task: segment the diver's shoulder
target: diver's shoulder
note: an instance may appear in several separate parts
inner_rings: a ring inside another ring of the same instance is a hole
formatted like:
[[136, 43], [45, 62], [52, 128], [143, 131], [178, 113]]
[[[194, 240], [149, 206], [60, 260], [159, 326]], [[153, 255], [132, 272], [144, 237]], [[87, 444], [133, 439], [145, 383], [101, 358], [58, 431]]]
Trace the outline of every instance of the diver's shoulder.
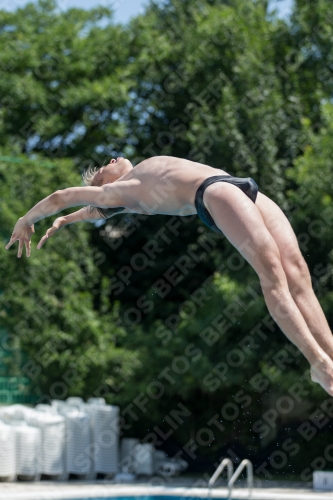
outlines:
[[210, 165], [186, 158], [176, 157], [178, 156], [171, 156], [162, 155], [158, 156], [153, 156], [145, 159], [136, 165], [133, 172], [135, 176], [135, 171], [146, 171], [157, 168], [160, 172], [164, 168], [168, 170], [179, 169], [179, 168], [187, 170], [189, 167], [192, 171], [195, 170], [201, 171], [206, 171], [208, 175], [230, 175], [228, 172], [220, 168], [217, 168]]
[[134, 167], [134, 171], [143, 170], [147, 168], [151, 168], [160, 167], [169, 163], [174, 157], [166, 156], [153, 156], [143, 160]]

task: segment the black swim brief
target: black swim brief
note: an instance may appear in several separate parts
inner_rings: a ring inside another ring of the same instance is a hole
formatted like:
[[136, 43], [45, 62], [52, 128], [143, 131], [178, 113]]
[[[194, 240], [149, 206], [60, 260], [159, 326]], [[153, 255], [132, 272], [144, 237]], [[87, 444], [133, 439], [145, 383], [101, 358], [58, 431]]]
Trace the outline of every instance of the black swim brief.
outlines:
[[216, 225], [213, 219], [208, 211], [204, 205], [203, 200], [203, 195], [206, 188], [210, 185], [217, 182], [228, 182], [238, 187], [255, 203], [258, 191], [258, 186], [254, 180], [250, 177], [244, 178], [240, 178], [227, 175], [221, 175], [217, 176], [213, 176], [206, 179], [199, 187], [196, 193], [195, 200], [195, 205], [197, 213], [203, 222], [209, 227], [215, 231], [220, 233], [222, 232]]

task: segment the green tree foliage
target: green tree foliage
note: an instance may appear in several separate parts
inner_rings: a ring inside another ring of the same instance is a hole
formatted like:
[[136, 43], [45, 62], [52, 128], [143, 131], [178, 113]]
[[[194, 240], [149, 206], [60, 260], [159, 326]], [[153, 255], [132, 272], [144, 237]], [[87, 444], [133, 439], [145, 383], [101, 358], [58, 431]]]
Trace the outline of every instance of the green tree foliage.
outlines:
[[317, 294], [321, 299], [324, 310], [331, 325], [333, 320], [332, 309], [332, 237], [333, 215], [332, 203], [333, 197], [333, 167], [332, 163], [333, 143], [333, 107], [331, 103], [327, 102], [322, 104], [321, 111], [323, 118], [323, 124], [318, 133], [314, 133], [311, 126], [311, 122], [308, 118], [304, 118], [303, 122], [308, 138], [308, 142], [304, 154], [296, 159], [293, 168], [287, 171], [288, 177], [294, 181], [297, 187], [289, 191], [291, 218], [292, 222], [297, 228], [301, 247], [312, 271], [313, 279], [313, 284]]
[[128, 56], [128, 34], [123, 27], [108, 24], [104, 29], [99, 25], [111, 17], [111, 11], [101, 7], [88, 11], [80, 9], [71, 9], [64, 13], [57, 13], [55, 0], [41, 0], [37, 5], [31, 4], [12, 13], [0, 11], [0, 65], [1, 69], [0, 84], [1, 105], [0, 128], [0, 144], [7, 144], [21, 152], [41, 151], [50, 156], [73, 156], [87, 159], [90, 164], [95, 155], [99, 162], [105, 159], [98, 156], [97, 146], [104, 146], [108, 155], [113, 154], [117, 140], [122, 144], [127, 132], [121, 117], [114, 112], [123, 108], [127, 102], [131, 80], [126, 64]]
[[[11, 13], [0, 11], [0, 141], [4, 154], [37, 154], [58, 159], [54, 169], [40, 168], [37, 163], [11, 165], [0, 162], [2, 209], [0, 213], [2, 240], [8, 239], [16, 219], [41, 198], [58, 188], [81, 184], [79, 174], [87, 164], [101, 164], [113, 155], [125, 154], [135, 163], [153, 155], [171, 155], [205, 163], [238, 176], [251, 176], [258, 182], [260, 190], [278, 202], [291, 220], [312, 273], [315, 288], [331, 323], [331, 271], [332, 106], [321, 102], [332, 98], [331, 0], [310, 1], [297, 0], [290, 24], [267, 14], [266, 0], [169, 0], [152, 4], [127, 26], [116, 26], [108, 9], [56, 11], [56, 2], [44, 0]], [[52, 396], [100, 394], [125, 408], [138, 397], [137, 416], [127, 419], [131, 425], [128, 433], [142, 436], [158, 424], [167, 432], [166, 416], [171, 409], [182, 403], [191, 415], [171, 436], [182, 445], [228, 403], [235, 402], [236, 419], [225, 413], [214, 442], [201, 449], [219, 451], [222, 445], [233, 441], [256, 451], [270, 443], [284, 422], [282, 416], [264, 442], [252, 425], [304, 372], [308, 364], [294, 351], [285, 369], [276, 357], [290, 345], [277, 326], [271, 325], [254, 270], [236, 258], [234, 249], [223, 236], [213, 234], [195, 218], [118, 216], [101, 227], [87, 225], [65, 228], [39, 252], [33, 251], [31, 260], [14, 258], [15, 251], [0, 253], [3, 272], [1, 326], [25, 352], [26, 359], [5, 358], [10, 374], [30, 361], [31, 378], [41, 391]], [[310, 402], [303, 410], [306, 416], [323, 399], [323, 391], [308, 380], [304, 382]], [[249, 382], [256, 374], [269, 382], [262, 390]], [[66, 395], [60, 392], [66, 373], [69, 380]], [[35, 228], [42, 233], [50, 222], [44, 221]], [[288, 421], [297, 424], [301, 416], [291, 414]]]
[[[215, 441], [201, 446], [201, 452], [210, 456], [221, 452], [221, 447], [241, 448], [243, 457], [247, 452], [253, 457], [260, 456], [262, 448], [271, 445], [278, 432], [298, 445], [307, 450], [307, 464], [318, 455], [318, 448], [325, 443], [329, 429], [325, 428], [316, 438], [316, 447], [307, 446], [297, 430], [300, 421], [315, 411], [326, 398], [321, 388], [311, 382], [307, 362], [285, 337], [270, 317], [264, 302], [256, 274], [251, 270], [242, 284], [236, 275], [248, 265], [230, 253], [223, 268], [202, 286], [199, 294], [190, 294], [178, 309], [176, 326], [172, 328], [158, 321], [149, 329], [136, 336], [135, 343], [140, 348], [144, 335], [146, 347], [139, 355], [143, 366], [135, 372], [139, 385], [128, 385], [125, 393], [129, 403], [140, 394], [144, 394], [150, 418], [166, 433], [170, 430], [169, 424], [160, 418], [166, 414], [180, 402], [190, 411], [191, 415], [187, 422], [174, 432], [176, 440], [184, 445], [211, 422], [213, 412], [219, 416], [220, 428], [214, 427]], [[323, 127], [315, 134], [308, 119], [302, 119], [303, 133], [307, 140], [304, 154], [298, 157], [291, 168], [286, 170], [286, 177], [295, 186], [286, 192], [288, 212], [313, 277], [313, 285], [330, 325], [333, 321], [332, 312], [332, 284], [333, 168], [332, 164], [333, 124], [333, 107], [331, 103], [322, 104]], [[269, 424], [261, 418], [265, 411], [276, 411], [276, 401], [286, 401], [295, 409], [299, 402], [291, 390], [300, 380], [302, 384], [302, 405], [295, 412], [282, 410], [268, 433]], [[305, 461], [298, 455], [290, 462], [295, 471], [302, 471]], [[138, 433], [141, 429], [132, 422]], [[127, 337], [133, 346], [132, 337]]]
[[[145, 15], [134, 20], [129, 27], [132, 38], [130, 49], [133, 75], [136, 79], [133, 100], [128, 103], [128, 124], [133, 150], [132, 158], [135, 164], [146, 157], [157, 155], [172, 155], [206, 163], [239, 176], [254, 176], [262, 190], [282, 205], [286, 205], [285, 195], [286, 181], [283, 170], [292, 165], [293, 158], [302, 152], [304, 140], [301, 123], [303, 109], [302, 96], [298, 91], [298, 67], [291, 55], [293, 48], [287, 25], [281, 21], [271, 21], [266, 17], [265, 3], [237, 1], [232, 3], [203, 1], [187, 2], [172, 0], [159, 5], [152, 4]], [[145, 290], [147, 297], [152, 298], [151, 287], [176, 260], [191, 249], [201, 251], [202, 238], [212, 234], [197, 220], [187, 224], [182, 220], [178, 234], [167, 229], [170, 243], [158, 236], [157, 241], [163, 250], [142, 269], [131, 265], [131, 256], [146, 245], [166, 223], [166, 218], [155, 217], [146, 221], [141, 218], [127, 219], [118, 226], [122, 239], [114, 240], [112, 228], [117, 227], [115, 220], [110, 221], [105, 228], [92, 232], [92, 243], [104, 252], [108, 252], [117, 269], [104, 267], [103, 272], [113, 280], [111, 298], [119, 298], [127, 308], [139, 300]], [[166, 318], [177, 305], [224, 261], [233, 250], [221, 236], [215, 248], [203, 255], [202, 262], [195, 266], [195, 271], [185, 275], [181, 285], [171, 290], [161, 303], [154, 295], [156, 305], [149, 315], [148, 322], [154, 317]], [[117, 273], [126, 266], [130, 267], [130, 286]], [[244, 270], [239, 275], [244, 279]]]
[[302, 78], [299, 79], [300, 92], [305, 98], [303, 102], [304, 108], [304, 115], [310, 118], [312, 123], [314, 130], [318, 131], [322, 123], [320, 101], [323, 98], [332, 96], [333, 88], [333, 76], [332, 72], [333, 56], [332, 42], [333, 24], [333, 14], [332, 5], [329, 0], [295, 0], [295, 6], [292, 18], [291, 32], [293, 41], [294, 51]]
[[[301, 132], [300, 119], [302, 115], [301, 96], [296, 94], [298, 80], [297, 65], [294, 61], [292, 39], [284, 22], [267, 20], [264, 2], [251, 2], [239, 0], [232, 2], [207, 2], [200, 0], [189, 2], [173, 0], [152, 9], [145, 16], [133, 21], [132, 29], [136, 37], [136, 63], [139, 69], [137, 91], [143, 106], [136, 129], [141, 151], [150, 150], [160, 154], [172, 154], [211, 164], [218, 168], [230, 170], [237, 175], [254, 175], [273, 196], [280, 192], [279, 201], [283, 201], [283, 170], [289, 165], [301, 146]], [[149, 43], [149, 33], [154, 33], [157, 43]]]
[[[12, 353], [20, 363], [15, 364], [11, 362], [7, 368], [7, 375], [23, 374], [30, 377], [38, 390], [50, 395], [62, 397], [71, 394], [90, 392], [92, 385], [96, 389], [104, 384], [106, 380], [114, 380], [131, 369], [136, 357], [129, 350], [123, 351], [121, 344], [126, 332], [117, 325], [117, 306], [112, 309], [106, 308], [103, 286], [100, 291], [99, 308], [94, 308], [94, 286], [99, 279], [98, 263], [106, 257], [88, 245], [88, 235], [83, 226], [73, 225], [59, 232], [56, 238], [47, 242], [48, 248], [37, 252], [34, 244], [31, 258], [16, 259], [17, 244], [7, 251], [2, 248], [0, 256], [1, 274], [1, 312], [0, 323], [3, 333], [4, 359], [7, 351]], [[0, 166], [1, 188], [1, 203], [0, 222], [2, 241], [8, 241], [13, 228], [19, 216], [23, 216], [28, 209], [57, 189], [73, 185], [80, 185], [80, 178], [68, 160], [57, 161], [53, 168], [40, 167], [37, 160], [12, 164], [1, 161]], [[36, 233], [33, 238], [35, 245], [50, 225], [50, 219], [36, 224]], [[21, 360], [17, 358], [19, 348], [25, 355]]]

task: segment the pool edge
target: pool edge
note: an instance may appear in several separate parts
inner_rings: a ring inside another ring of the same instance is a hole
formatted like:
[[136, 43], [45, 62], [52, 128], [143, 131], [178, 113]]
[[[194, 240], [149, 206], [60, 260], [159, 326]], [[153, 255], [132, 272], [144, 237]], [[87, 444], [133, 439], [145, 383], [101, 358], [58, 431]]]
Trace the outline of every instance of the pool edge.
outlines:
[[[130, 496], [180, 496], [185, 498], [190, 496], [205, 499], [207, 498], [208, 488], [173, 487], [142, 485], [102, 485], [98, 484], [80, 485], [74, 485], [54, 483], [50, 483], [40, 484], [36, 488], [33, 484], [29, 484], [20, 483], [18, 486], [21, 491], [14, 491], [15, 487], [12, 483], [2, 483], [3, 489], [0, 485], [0, 500], [76, 500], [84, 498], [100, 498]], [[251, 498], [253, 500], [305, 500], [308, 498], [312, 500], [316, 500], [333, 499], [332, 491], [325, 491], [325, 492], [310, 490], [286, 491], [280, 488], [260, 488], [254, 488]], [[234, 500], [249, 498], [247, 489], [234, 488], [233, 495]], [[226, 498], [228, 491], [226, 488], [217, 488], [212, 490], [211, 498]]]

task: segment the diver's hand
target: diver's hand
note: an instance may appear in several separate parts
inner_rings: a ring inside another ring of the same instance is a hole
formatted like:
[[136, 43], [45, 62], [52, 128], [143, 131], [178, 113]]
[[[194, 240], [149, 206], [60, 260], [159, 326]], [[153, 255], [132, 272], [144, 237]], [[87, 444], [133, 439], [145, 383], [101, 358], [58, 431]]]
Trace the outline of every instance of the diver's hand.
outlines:
[[19, 243], [18, 248], [18, 252], [17, 256], [19, 259], [22, 255], [23, 245], [25, 245], [27, 257], [30, 257], [31, 251], [31, 238], [35, 231], [34, 228], [34, 224], [29, 225], [23, 217], [18, 220], [14, 228], [11, 238], [9, 242], [4, 249], [8, 250], [12, 246], [14, 242], [18, 241]]
[[66, 225], [66, 217], [58, 217], [53, 223], [52, 227], [47, 230], [45, 235], [42, 237], [37, 246], [37, 249], [41, 249], [47, 239], [52, 236], [62, 227]]

